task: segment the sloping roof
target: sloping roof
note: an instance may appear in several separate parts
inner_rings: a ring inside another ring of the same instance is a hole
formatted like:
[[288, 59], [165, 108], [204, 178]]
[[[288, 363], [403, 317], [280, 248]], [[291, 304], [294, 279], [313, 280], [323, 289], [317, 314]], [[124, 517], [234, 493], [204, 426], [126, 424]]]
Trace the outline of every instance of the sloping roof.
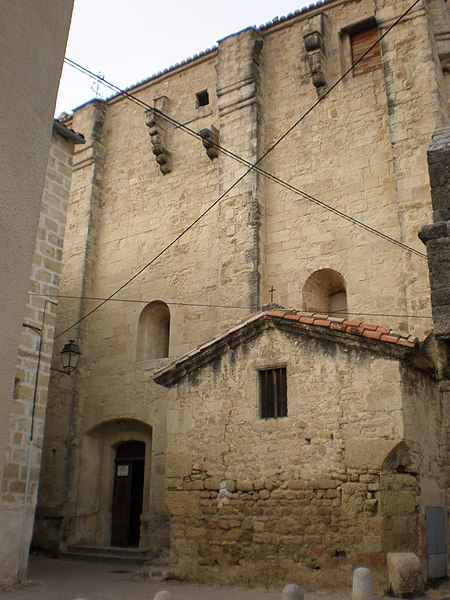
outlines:
[[[215, 45], [197, 53], [192, 56], [187, 58], [156, 73], [124, 89], [125, 92], [130, 92], [136, 88], [147, 84], [154, 80], [175, 70], [210, 54], [216, 51], [219, 46]], [[306, 13], [309, 13], [331, 3], [337, 0], [318, 0], [306, 6], [287, 14], [286, 16], [277, 17], [266, 23], [255, 27], [256, 31], [265, 31], [280, 24], [295, 18]], [[108, 97], [106, 101], [113, 100], [123, 95], [123, 91]], [[240, 32], [236, 32], [229, 35], [234, 35]]]
[[175, 383], [182, 377], [206, 364], [218, 356], [248, 340], [267, 328], [274, 326], [280, 328], [293, 330], [300, 334], [304, 334], [325, 337], [339, 343], [352, 343], [356, 342], [374, 351], [391, 354], [399, 358], [404, 354], [414, 349], [418, 349], [420, 344], [418, 338], [411, 335], [405, 336], [385, 326], [368, 324], [361, 321], [336, 317], [324, 314], [300, 311], [291, 309], [276, 308], [259, 312], [215, 338], [182, 356], [166, 367], [156, 372], [154, 376], [155, 382], [162, 385], [169, 386]]
[[64, 138], [76, 144], [84, 144], [85, 140], [84, 136], [80, 132], [76, 132], [72, 129], [68, 127], [57, 119], [53, 119], [53, 132], [59, 134]]

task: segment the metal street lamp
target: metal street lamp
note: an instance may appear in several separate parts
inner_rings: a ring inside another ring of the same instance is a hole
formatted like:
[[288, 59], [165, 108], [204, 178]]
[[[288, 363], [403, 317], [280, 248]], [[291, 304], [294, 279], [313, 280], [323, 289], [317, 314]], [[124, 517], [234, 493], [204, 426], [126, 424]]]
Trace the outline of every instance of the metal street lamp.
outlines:
[[[42, 323], [40, 328], [26, 323], [21, 324], [25, 327], [31, 330], [39, 336], [39, 341], [34, 388], [30, 419], [28, 462], [27, 466], [21, 524], [19, 548], [19, 561], [18, 580], [20, 581], [25, 577], [27, 566], [25, 540], [26, 519], [28, 510], [31, 479], [32, 461], [34, 442], [34, 429], [35, 415], [37, 400], [43, 338], [47, 305], [49, 303], [58, 304], [50, 299], [45, 300]], [[79, 347], [74, 340], [70, 340], [63, 348], [61, 352], [62, 365], [64, 370], [57, 369], [50, 367], [53, 370], [70, 375], [76, 367], [81, 353]]]
[[78, 361], [81, 353], [79, 347], [74, 340], [71, 340], [67, 343], [66, 343], [61, 352], [61, 359], [64, 372], [70, 375], [73, 370], [77, 367]]

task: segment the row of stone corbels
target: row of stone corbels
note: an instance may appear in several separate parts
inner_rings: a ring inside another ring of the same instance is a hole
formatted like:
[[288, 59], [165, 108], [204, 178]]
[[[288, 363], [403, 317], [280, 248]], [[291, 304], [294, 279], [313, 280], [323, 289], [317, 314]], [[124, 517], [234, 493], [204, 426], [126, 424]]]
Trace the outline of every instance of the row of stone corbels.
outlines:
[[[146, 111], [146, 124], [149, 129], [149, 133], [151, 141], [152, 149], [156, 161], [162, 174], [170, 173], [172, 169], [171, 160], [171, 154], [167, 148], [167, 128], [168, 122], [164, 115], [167, 114], [168, 99], [165, 95], [154, 100], [154, 108]], [[205, 128], [199, 131], [199, 135], [201, 139], [207, 155], [212, 160], [217, 158], [219, 152], [218, 148], [219, 136], [217, 128], [213, 126], [209, 128]]]
[[320, 13], [308, 19], [308, 31], [303, 35], [305, 47], [309, 62], [312, 81], [316, 89], [319, 98], [323, 96], [327, 88], [327, 83], [325, 73], [325, 58], [326, 54], [325, 39], [325, 25], [326, 17], [324, 13]]

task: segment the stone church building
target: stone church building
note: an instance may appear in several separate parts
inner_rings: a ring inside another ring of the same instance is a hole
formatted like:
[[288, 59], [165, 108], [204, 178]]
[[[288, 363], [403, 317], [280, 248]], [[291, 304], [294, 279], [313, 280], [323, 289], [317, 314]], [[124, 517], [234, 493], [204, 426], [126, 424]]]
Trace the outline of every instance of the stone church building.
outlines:
[[[251, 27], [221, 40], [217, 46], [166, 70], [107, 100], [94, 100], [76, 109], [66, 124], [85, 135], [86, 143], [75, 150], [56, 328], [55, 357], [69, 334], [81, 347], [80, 365], [70, 378], [55, 373], [50, 385], [34, 545], [60, 554], [75, 548], [123, 547], [144, 549], [150, 558], [170, 550], [169, 571], [173, 576], [208, 581], [268, 583], [295, 579], [312, 586], [347, 582], [355, 564], [371, 567], [381, 588], [387, 586], [386, 555], [393, 552], [414, 552], [424, 578], [440, 576], [447, 571], [447, 493], [444, 419], [433, 340], [427, 260], [417, 230], [433, 220], [426, 152], [433, 132], [449, 121], [450, 7], [440, 0], [326, 0], [257, 28]], [[367, 49], [369, 53], [332, 89], [333, 85]]]

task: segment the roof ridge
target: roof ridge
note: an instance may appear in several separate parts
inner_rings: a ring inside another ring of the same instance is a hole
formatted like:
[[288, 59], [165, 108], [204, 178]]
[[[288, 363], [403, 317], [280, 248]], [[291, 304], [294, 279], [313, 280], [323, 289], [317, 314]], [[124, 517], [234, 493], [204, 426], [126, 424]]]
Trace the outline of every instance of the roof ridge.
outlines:
[[263, 311], [267, 317], [280, 318], [301, 323], [305, 325], [309, 325], [329, 328], [334, 331], [341, 331], [348, 334], [357, 335], [377, 341], [406, 347], [413, 348], [419, 345], [418, 338], [410, 334], [404, 335], [394, 330], [387, 326], [371, 324], [345, 317], [338, 317], [328, 314], [305, 311], [301, 311], [294, 309], [287, 309], [273, 310]]

